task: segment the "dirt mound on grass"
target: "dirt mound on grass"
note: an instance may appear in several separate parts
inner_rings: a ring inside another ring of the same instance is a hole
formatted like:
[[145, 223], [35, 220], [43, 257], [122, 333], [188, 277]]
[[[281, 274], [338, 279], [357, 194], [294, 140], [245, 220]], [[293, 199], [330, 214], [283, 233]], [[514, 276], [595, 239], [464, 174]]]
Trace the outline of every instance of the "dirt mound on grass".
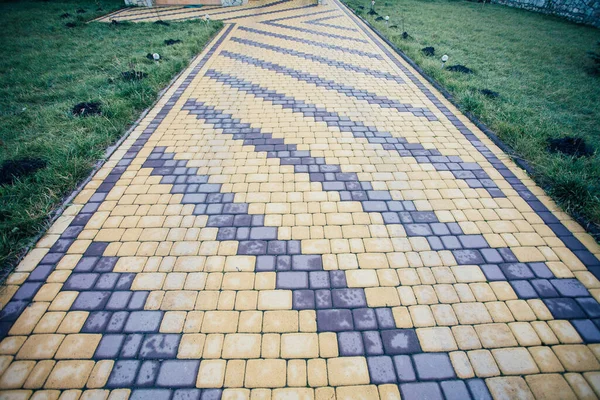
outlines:
[[588, 157], [594, 154], [594, 151], [588, 147], [584, 140], [585, 139], [574, 137], [562, 137], [564, 138], [552, 139], [548, 140], [549, 145], [548, 147], [551, 152], [556, 153], [558, 152], [566, 155], [578, 157]]
[[451, 72], [457, 72], [467, 74], [472, 74], [473, 72], [474, 71], [465, 66], [461, 65], [453, 65], [446, 68], [446, 69]]
[[0, 185], [11, 185], [16, 179], [28, 176], [45, 167], [47, 163], [43, 160], [38, 158], [21, 158], [23, 159], [7, 160], [0, 165]]
[[499, 97], [499, 93], [491, 90], [489, 89], [481, 89], [479, 92], [485, 96], [489, 98], [497, 98]]
[[426, 47], [422, 49], [421, 50], [421, 51], [425, 56], [430, 57], [435, 55], [435, 48], [433, 47]]
[[182, 43], [182, 41], [178, 39], [167, 39], [169, 40], [165, 40], [164, 43], [165, 45], [170, 46], [175, 44]]
[[102, 111], [101, 110], [101, 102], [83, 102], [75, 105], [72, 110], [73, 115], [85, 117], [93, 115], [101, 115]]
[[149, 75], [146, 73], [141, 71], [131, 70], [130, 71], [126, 71], [121, 73], [122, 78], [127, 81], [137, 81], [145, 78]]

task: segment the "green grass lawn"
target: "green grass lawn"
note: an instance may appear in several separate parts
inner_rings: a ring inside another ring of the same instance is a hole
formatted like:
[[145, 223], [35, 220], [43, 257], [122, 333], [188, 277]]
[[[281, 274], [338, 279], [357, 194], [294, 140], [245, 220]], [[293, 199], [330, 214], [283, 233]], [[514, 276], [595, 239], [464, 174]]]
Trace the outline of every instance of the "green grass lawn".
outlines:
[[[123, 7], [122, 0], [61, 0], [57, 1], [17, 1], [0, 3], [0, 46], [2, 53], [0, 60], [0, 166], [10, 160], [35, 159], [38, 165], [46, 165], [42, 169], [0, 186], [0, 270], [12, 264], [36, 235], [44, 229], [52, 212], [60, 203], [90, 172], [96, 161], [102, 157], [106, 148], [121, 137], [144, 109], [150, 106], [157, 97], [158, 92], [201, 51], [207, 42], [222, 27], [222, 23], [195, 21], [172, 23], [168, 27], [151, 23], [113, 25], [86, 21]], [[102, 116], [74, 117], [71, 111], [75, 103], [101, 101]], [[147, 72], [147, 79], [132, 82], [123, 80], [121, 73], [132, 69]], [[162, 61], [156, 63], [147, 59], [146, 54], [155, 52], [162, 56]], [[182, 43], [171, 46], [163, 45], [165, 39], [181, 39]], [[64, 25], [72, 21], [77, 25], [71, 29]], [[63, 13], [69, 13], [72, 17], [60, 18]]]
[[[393, 43], [450, 92], [463, 110], [471, 112], [481, 120], [514, 150], [516, 156], [525, 160], [533, 167], [535, 180], [568, 212], [589, 222], [588, 229], [597, 230], [600, 226], [600, 76], [588, 73], [593, 64], [586, 53], [590, 51], [600, 52], [600, 30], [568, 22], [558, 18], [503, 6], [456, 0], [377, 0], [375, 8], [380, 17], [390, 16], [389, 27], [384, 20], [376, 21], [377, 15], [369, 15], [370, 0], [346, 0], [346, 4], [372, 24]], [[596, 154], [587, 158], [577, 158], [549, 152], [547, 139], [573, 136], [583, 138]], [[445, 54], [450, 55], [446, 66], [460, 64], [474, 70], [474, 74], [464, 74], [442, 70], [440, 58]], [[489, 89], [500, 94], [495, 100], [480, 94], [479, 89]], [[435, 47], [435, 57], [426, 57], [420, 50], [427, 46]], [[412, 37], [407, 40], [402, 38], [403, 28]]]

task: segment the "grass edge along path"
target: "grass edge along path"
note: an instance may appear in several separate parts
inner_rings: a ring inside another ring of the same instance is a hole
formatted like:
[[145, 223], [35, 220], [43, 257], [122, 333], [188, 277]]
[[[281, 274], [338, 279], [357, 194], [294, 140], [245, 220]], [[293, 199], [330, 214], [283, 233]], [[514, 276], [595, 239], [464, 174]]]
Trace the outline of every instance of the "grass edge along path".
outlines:
[[[370, 3], [365, 0], [342, 0], [343, 4], [370, 27], [402, 57], [410, 63], [450, 101], [497, 144], [546, 191], [557, 204], [585, 228], [596, 240], [600, 242], [600, 126], [596, 126], [593, 121], [600, 120], [600, 108], [592, 104], [600, 104], [600, 75], [586, 53], [586, 49], [600, 51], [600, 30], [566, 21], [556, 17], [503, 6], [452, 0], [429, 0], [377, 1], [375, 9], [378, 14], [369, 14]], [[516, 21], [526, 21], [533, 18], [535, 30], [541, 25], [548, 25], [545, 35], [556, 31], [559, 38], [550, 47], [555, 49], [565, 45], [570, 36], [558, 34], [566, 30], [570, 35], [585, 38], [566, 54], [554, 60], [542, 59], [526, 60], [532, 56], [547, 54], [547, 49], [524, 48], [523, 54], [502, 58], [503, 52], [516, 53], [514, 42], [524, 41], [527, 45], [536, 39], [519, 37], [523, 28], [520, 24], [510, 25]], [[590, 157], [575, 157], [549, 151], [548, 140], [561, 138], [566, 136], [580, 137], [586, 141]], [[476, 66], [474, 74], [464, 74], [442, 70], [440, 58], [444, 54], [451, 55], [447, 65], [472, 63]], [[486, 31], [486, 26], [504, 14], [511, 16], [485, 38], [493, 36], [497, 43], [477, 42], [471, 39]], [[539, 74], [534, 74], [530, 71], [502, 71], [513, 59], [517, 68], [527, 63], [539, 66]], [[568, 81], [556, 88], [551, 84], [565, 77], [570, 72], [575, 84], [571, 89]], [[491, 85], [492, 90], [500, 92], [500, 98], [490, 98], [479, 91]], [[435, 57], [426, 57], [420, 49], [431, 46], [435, 48]], [[504, 44], [497, 30], [513, 31]], [[566, 102], [567, 106], [559, 100], [566, 92], [570, 92]], [[525, 84], [531, 77], [539, 79], [529, 87]], [[586, 82], [589, 86], [582, 96], [579, 90]], [[543, 79], [553, 75], [558, 76], [546, 84]], [[455, 29], [460, 23], [468, 25], [464, 30]], [[462, 17], [460, 21], [451, 22], [458, 16]], [[520, 104], [526, 104], [525, 108], [519, 109]], [[596, 40], [599, 49], [593, 48]], [[384, 20], [389, 14], [390, 22]], [[577, 109], [579, 100], [582, 108]], [[481, 13], [488, 13], [482, 19]], [[569, 61], [565, 69], [565, 60]]]
[[[24, 14], [41, 25], [30, 34], [20, 32], [18, 27], [10, 37], [7, 28], [0, 36], [0, 44], [7, 44], [10, 56], [0, 62], [0, 82], [5, 87], [0, 90], [0, 141], [0, 166], [9, 160], [43, 159], [43, 168], [0, 186], [0, 281], [5, 277], [55, 220], [82, 185], [106, 160], [107, 155], [124, 139], [137, 122], [155, 103], [189, 65], [213, 40], [223, 26], [221, 22], [194, 21], [171, 23], [167, 26], [156, 24], [111, 24], [89, 21], [123, 6], [118, 0], [84, 1], [65, 0], [59, 3], [23, 2], [32, 12], [27, 13], [13, 2], [0, 5], [5, 11], [1, 17], [7, 25], [18, 23]], [[102, 103], [102, 115], [85, 117], [71, 115], [75, 103], [98, 100]], [[125, 81], [120, 73], [131, 69], [142, 71], [148, 75], [142, 80]], [[34, 66], [29, 70], [32, 60], [52, 59], [56, 60], [54, 66], [46, 64], [38, 69]], [[161, 54], [161, 60], [157, 63], [146, 58], [149, 51]], [[183, 40], [181, 44], [166, 46], [163, 41], [171, 38]], [[103, 41], [93, 42], [94, 35], [102, 37]], [[72, 21], [76, 26], [70, 29], [64, 25]], [[44, 24], [41, 12], [49, 21]], [[72, 15], [62, 19], [64, 12]], [[88, 11], [84, 14], [76, 11], [81, 9]]]

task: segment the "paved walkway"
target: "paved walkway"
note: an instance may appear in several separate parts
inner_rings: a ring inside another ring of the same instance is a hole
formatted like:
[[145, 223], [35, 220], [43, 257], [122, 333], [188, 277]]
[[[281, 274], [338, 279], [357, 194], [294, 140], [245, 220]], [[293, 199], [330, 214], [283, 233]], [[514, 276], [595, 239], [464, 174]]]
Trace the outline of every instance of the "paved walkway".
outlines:
[[[370, 398], [437, 399], [588, 399], [600, 396], [600, 315], [599, 248], [583, 230], [563, 213], [483, 134], [349, 12], [333, 0], [322, 6], [286, 0], [211, 11], [211, 17], [226, 20], [225, 28], [167, 92], [18, 267], [1, 292], [0, 386], [2, 399], [144, 399], [325, 399]], [[205, 15], [206, 10], [165, 8], [160, 19]], [[112, 17], [122, 19], [158, 18], [147, 10], [133, 9]]]

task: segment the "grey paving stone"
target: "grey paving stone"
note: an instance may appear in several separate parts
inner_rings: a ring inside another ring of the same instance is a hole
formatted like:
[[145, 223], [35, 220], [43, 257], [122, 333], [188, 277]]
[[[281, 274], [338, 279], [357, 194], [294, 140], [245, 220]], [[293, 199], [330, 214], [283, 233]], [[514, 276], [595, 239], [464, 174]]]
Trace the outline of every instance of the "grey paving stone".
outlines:
[[360, 332], [341, 332], [337, 334], [339, 354], [342, 356], [353, 356], [364, 355], [365, 352], [362, 337]]
[[121, 358], [136, 358], [138, 354], [141, 345], [144, 338], [142, 334], [130, 334], [132, 335], [127, 335], [123, 344], [121, 351]]
[[36, 294], [39, 289], [43, 284], [43, 282], [24, 282], [19, 288], [12, 297], [13, 302], [14, 301], [31, 300]]
[[314, 291], [310, 290], [293, 290], [293, 310], [301, 310], [310, 309], [314, 310], [316, 308]]
[[492, 400], [492, 397], [483, 379], [470, 379], [466, 381], [466, 382], [469, 389], [472, 395], [472, 398], [476, 400]]
[[170, 400], [172, 395], [171, 390], [167, 389], [136, 389], [132, 391], [129, 400]]
[[201, 400], [219, 400], [221, 399], [222, 391], [221, 389], [203, 389], [202, 392], [201, 396]]
[[385, 330], [381, 332], [385, 353], [389, 355], [410, 354], [422, 352], [418, 339], [414, 330], [410, 329], [395, 329], [393, 330]]
[[81, 329], [82, 333], [98, 333], [103, 332], [106, 328], [112, 316], [111, 312], [101, 311], [91, 312], [86, 320], [86, 321]]
[[317, 310], [317, 327], [319, 332], [335, 332], [348, 331], [353, 329], [352, 315], [350, 310], [346, 309], [334, 309], [330, 310]]
[[87, 292], [80, 292], [75, 301], [71, 307], [71, 310], [91, 311], [103, 309], [111, 294], [111, 292], [105, 291], [91, 291]]
[[125, 309], [132, 295], [132, 292], [126, 291], [117, 291], [112, 293], [105, 307], [108, 310], [121, 310]]
[[347, 287], [346, 277], [344, 271], [330, 271], [329, 274], [330, 281], [331, 285], [331, 287], [336, 288], [343, 288]]
[[322, 260], [320, 255], [292, 255], [292, 270], [315, 271], [322, 270]]
[[166, 360], [168, 361], [163, 361], [155, 384], [160, 387], [191, 387], [195, 386], [200, 360]]
[[277, 272], [276, 284], [278, 289], [306, 289], [309, 287], [308, 280], [308, 273], [304, 271], [287, 271], [283, 272]]
[[367, 355], [383, 355], [384, 353], [383, 345], [379, 331], [363, 331], [363, 340], [365, 351]]
[[392, 329], [396, 327], [395, 321], [392, 312], [390, 308], [376, 308], [375, 312], [380, 330], [381, 329]]
[[174, 392], [172, 400], [200, 400], [202, 392], [200, 389], [179, 389]]
[[153, 387], [155, 382], [158, 371], [160, 366], [160, 362], [147, 360], [147, 361], [142, 362], [140, 369], [137, 376], [136, 385], [142, 387]]
[[367, 361], [369, 373], [371, 380], [371, 384], [379, 384], [396, 383], [397, 381], [393, 364], [391, 357], [385, 356], [380, 356], [376, 357], [367, 357]]
[[596, 325], [592, 321], [588, 319], [583, 319], [581, 320], [572, 320], [570, 321], [579, 334], [581, 336], [585, 343], [600, 343], [600, 331]]
[[399, 382], [411, 382], [416, 380], [416, 375], [412, 361], [411, 357], [407, 355], [398, 355], [393, 357], [393, 361], [398, 378]]
[[64, 290], [88, 290], [92, 288], [96, 282], [100, 274], [94, 273], [73, 273], [67, 280], [64, 285]]
[[446, 381], [439, 383], [445, 396], [446, 400], [466, 400], [471, 399], [471, 396], [464, 381], [456, 380]]
[[347, 288], [345, 289], [336, 289], [332, 290], [332, 296], [333, 306], [337, 308], [353, 308], [366, 307], [367, 305], [365, 294], [363, 289]]
[[481, 254], [478, 250], [471, 250], [467, 249], [465, 250], [453, 250], [452, 252], [456, 260], [459, 265], [477, 265], [482, 264], [485, 262]]
[[176, 356], [181, 335], [177, 334], [150, 334], [145, 337], [138, 356], [143, 359], [156, 359], [175, 358]]
[[120, 351], [122, 345], [125, 339], [125, 335], [115, 335], [109, 334], [107, 335], [103, 335], [96, 349], [95, 353], [94, 358], [99, 359], [108, 359], [117, 358]]
[[481, 269], [484, 274], [489, 281], [493, 281], [506, 280], [506, 278], [503, 273], [499, 266], [494, 264], [485, 264], [480, 266]]
[[124, 329], [124, 332], [130, 333], [137, 332], [156, 332], [160, 326], [162, 319], [163, 312], [159, 311], [135, 311], [131, 312]]
[[328, 308], [332, 308], [331, 290], [323, 289], [321, 290], [316, 290], [315, 293], [315, 304], [318, 309]]
[[567, 319], [586, 318], [586, 314], [575, 300], [571, 298], [548, 298], [543, 300], [555, 319]]
[[444, 398], [439, 386], [437, 382], [420, 382], [418, 383], [406, 383], [400, 385], [401, 398], [404, 400], [443, 400]]
[[600, 304], [592, 297], [585, 297], [583, 298], [577, 298], [576, 300], [579, 305], [590, 318], [596, 318], [600, 317]]
[[330, 287], [329, 279], [329, 275], [327, 271], [310, 271], [309, 274], [309, 283], [311, 289], [322, 289]]
[[589, 296], [589, 293], [583, 284], [576, 279], [552, 279], [550, 281], [555, 288], [557, 289], [561, 296], [568, 297], [585, 297]]
[[127, 306], [127, 309], [133, 311], [139, 310], [143, 310], [145, 304], [148, 296], [150, 292], [144, 291], [135, 291], [131, 297], [129, 302]]
[[415, 354], [413, 357], [414, 364], [416, 369], [419, 380], [442, 380], [454, 378], [455, 376], [454, 370], [450, 361], [448, 354], [442, 353], [423, 353], [421, 354]]
[[106, 385], [109, 388], [118, 388], [129, 387], [133, 386], [136, 378], [140, 363], [138, 360], [118, 360], [114, 365]]
[[371, 308], [360, 308], [352, 310], [354, 322], [356, 329], [361, 330], [370, 330], [377, 329], [378, 326], [375, 311]]
[[531, 279], [536, 277], [531, 270], [526, 264], [522, 263], [509, 263], [507, 264], [501, 264], [500, 267], [503, 273], [508, 280], [519, 279]]
[[525, 280], [511, 280], [510, 283], [515, 292], [520, 299], [528, 299], [535, 298], [539, 297], [537, 293], [534, 288], [529, 281]]

